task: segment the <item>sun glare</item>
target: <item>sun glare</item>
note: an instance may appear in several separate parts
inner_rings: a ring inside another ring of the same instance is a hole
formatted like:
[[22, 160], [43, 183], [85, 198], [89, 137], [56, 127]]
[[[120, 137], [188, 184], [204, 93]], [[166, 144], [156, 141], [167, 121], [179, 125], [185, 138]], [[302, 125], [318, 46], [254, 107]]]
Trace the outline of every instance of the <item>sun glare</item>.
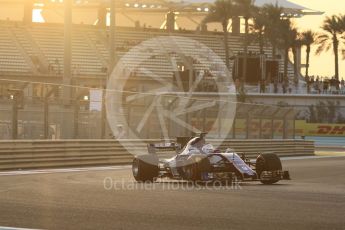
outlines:
[[42, 10], [43, 9], [34, 9], [33, 12], [33, 22], [40, 23], [44, 23], [45, 21], [41, 14]]

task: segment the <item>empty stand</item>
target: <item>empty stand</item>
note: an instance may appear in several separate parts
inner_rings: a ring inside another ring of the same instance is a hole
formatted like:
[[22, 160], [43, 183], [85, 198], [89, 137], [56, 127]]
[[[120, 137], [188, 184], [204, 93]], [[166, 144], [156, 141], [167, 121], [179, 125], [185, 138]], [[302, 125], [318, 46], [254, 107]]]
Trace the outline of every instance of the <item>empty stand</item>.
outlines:
[[12, 73], [13, 74], [30, 74], [32, 70], [31, 69], [25, 59], [23, 54], [21, 53], [19, 48], [18, 48], [13, 36], [9, 30], [8, 26], [1, 26], [0, 31], [1, 29], [0, 38], [0, 72], [8, 74]]
[[[35, 66], [28, 62], [27, 57], [37, 56], [45, 68], [49, 68], [53, 70], [49, 74], [63, 75], [64, 34], [63, 25], [59, 24], [34, 24], [29, 27], [11, 22], [0, 23], [0, 28], [3, 32], [0, 36], [0, 72], [19, 73], [31, 75]], [[107, 68], [109, 57], [109, 31], [94, 26], [86, 25], [73, 25], [72, 48], [72, 74], [79, 77], [94, 76], [105, 76], [107, 72]], [[115, 45], [118, 58], [122, 57], [133, 47], [148, 39], [160, 36], [166, 36], [171, 35], [189, 38], [204, 44], [211, 49], [223, 60], [225, 59], [222, 34], [197, 34], [190, 32], [177, 32], [172, 35], [160, 30], [151, 30], [147, 31], [137, 30], [133, 28], [117, 28]], [[152, 53], [153, 58], [146, 60], [142, 63], [143, 68], [148, 69], [158, 76], [163, 77], [172, 78], [174, 70], [176, 71], [164, 54], [158, 53]], [[194, 63], [194, 70], [200, 70], [209, 69], [210, 65], [204, 64], [209, 62], [210, 57], [201, 55], [198, 48], [192, 43], [187, 46], [187, 50], [197, 59], [202, 63]], [[243, 51], [243, 43], [241, 35], [237, 36], [231, 35], [228, 41], [230, 56], [234, 56]], [[131, 69], [135, 67], [135, 60], [124, 57], [125, 61]], [[256, 45], [249, 45], [249, 52], [259, 52], [259, 47]], [[271, 58], [271, 47], [265, 47], [265, 52], [268, 58]], [[139, 60], [146, 57], [145, 53], [139, 54], [135, 57]], [[289, 75], [292, 80], [293, 68], [290, 62], [289, 71]], [[137, 77], [143, 77], [148, 75], [143, 71], [139, 71]], [[283, 60], [279, 61], [279, 71], [282, 72], [283, 66]], [[230, 73], [232, 73], [233, 64], [230, 65]], [[21, 47], [21, 50], [15, 42], [17, 40]], [[174, 57], [178, 63], [180, 57]]]

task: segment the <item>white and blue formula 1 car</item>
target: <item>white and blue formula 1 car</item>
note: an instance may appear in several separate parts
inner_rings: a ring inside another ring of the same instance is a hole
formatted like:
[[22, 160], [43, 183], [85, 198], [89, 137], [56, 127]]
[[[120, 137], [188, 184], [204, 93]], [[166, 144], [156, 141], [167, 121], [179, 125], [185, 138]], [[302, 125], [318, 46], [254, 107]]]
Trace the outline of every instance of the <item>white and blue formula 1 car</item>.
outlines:
[[203, 134], [201, 137], [192, 137], [174, 157], [167, 159], [161, 159], [156, 155], [155, 150], [161, 148], [168, 148], [175, 149], [182, 145], [172, 143], [160, 145], [154, 144], [148, 144], [149, 154], [141, 155], [135, 157], [132, 164], [132, 170], [134, 178], [140, 182], [154, 181], [158, 178], [167, 178], [197, 182], [200, 181], [208, 181], [217, 180], [229, 183], [235, 179], [241, 181], [260, 181], [264, 184], [272, 184], [282, 180], [290, 180], [290, 176], [288, 171], [283, 171], [280, 159], [276, 154], [270, 153], [265, 153], [258, 154], [255, 162], [251, 162], [243, 153], [240, 157], [233, 149], [228, 149], [223, 152], [214, 148], [211, 144], [206, 144]]

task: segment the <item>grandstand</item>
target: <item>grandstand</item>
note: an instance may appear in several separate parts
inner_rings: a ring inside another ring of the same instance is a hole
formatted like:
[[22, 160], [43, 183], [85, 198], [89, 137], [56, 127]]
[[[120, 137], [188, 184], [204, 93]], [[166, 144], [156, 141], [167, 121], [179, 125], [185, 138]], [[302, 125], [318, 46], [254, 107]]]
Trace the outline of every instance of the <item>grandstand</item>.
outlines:
[[[63, 42], [64, 34], [64, 29], [62, 24], [51, 24], [47, 23], [43, 24], [35, 23], [29, 27], [16, 22], [6, 21], [1, 21], [0, 26], [2, 31], [0, 44], [2, 55], [0, 61], [1, 66], [0, 73], [1, 76], [27, 76], [27, 79], [37, 78], [44, 76], [46, 80], [51, 77], [55, 78], [63, 75], [63, 70], [64, 46]], [[73, 52], [72, 59], [72, 67], [73, 77], [85, 80], [79, 82], [83, 85], [92, 86], [99, 83], [99, 79], [105, 79], [107, 74], [107, 69], [109, 61], [109, 31], [90, 25], [74, 25], [73, 32], [72, 48]], [[158, 36], [169, 36], [173, 35], [186, 37], [200, 42], [211, 48], [217, 55], [224, 59], [223, 42], [222, 43], [223, 36], [219, 33], [212, 32], [204, 34], [187, 31], [170, 33], [157, 29], [142, 29], [119, 27], [116, 30], [116, 38], [115, 42], [116, 52], [119, 58], [135, 45], [150, 38]], [[162, 63], [153, 62], [148, 68], [159, 74], [163, 77], [172, 77], [173, 71], [166, 60], [162, 57]], [[243, 51], [241, 35], [231, 35], [228, 41], [230, 52], [232, 56], [236, 55]], [[256, 44], [249, 46], [249, 52], [258, 53], [260, 48]], [[267, 46], [265, 52], [269, 58], [272, 58], [271, 53], [271, 47]], [[293, 75], [293, 68], [291, 64], [289, 66], [289, 78], [291, 79]], [[280, 58], [280, 73], [283, 68], [283, 60]], [[202, 69], [202, 67], [196, 65], [196, 69]], [[232, 64], [230, 71], [232, 73]]]
[[[75, 86], [85, 86], [93, 88], [104, 88], [108, 78], [114, 66], [112, 60], [119, 60], [133, 47], [148, 39], [160, 36], [181, 36], [195, 40], [209, 47], [220, 57], [225, 60], [223, 36], [219, 23], [212, 23], [205, 29], [200, 29], [200, 23], [208, 12], [212, 0], [165, 1], [151, 0], [132, 1], [68, 0], [0, 0], [1, 9], [0, 28], [0, 76], [1, 80], [0, 95], [9, 98], [8, 89], [21, 90], [28, 99], [43, 98], [53, 95], [64, 98], [64, 87], [57, 87], [58, 93], [50, 91], [58, 84], [71, 84]], [[243, 31], [240, 27], [241, 18], [233, 21], [230, 35], [227, 42], [231, 59], [230, 74], [234, 74], [236, 67], [236, 58], [243, 53]], [[160, 77], [173, 80], [174, 70], [165, 56], [158, 54], [153, 58], [144, 62], [144, 68], [148, 69]], [[308, 9], [285, 0], [280, 0], [278, 4], [284, 8], [285, 17], [301, 17], [308, 14], [320, 14], [321, 12]], [[284, 63], [280, 50], [276, 57], [272, 57], [272, 47], [267, 43], [264, 50], [266, 60], [278, 61], [278, 73], [282, 74]], [[68, 100], [75, 101], [81, 97], [88, 98], [89, 92], [77, 89]], [[289, 61], [288, 72], [289, 86], [295, 87], [293, 83], [294, 73], [293, 64]], [[260, 47], [254, 43], [248, 47], [249, 55], [258, 56]], [[193, 51], [199, 60], [207, 60], [207, 57], [198, 56], [198, 48], [192, 44], [187, 49]], [[198, 62], [192, 64], [195, 71], [204, 71], [206, 67]], [[245, 86], [248, 92], [257, 92], [257, 85], [249, 84]], [[306, 93], [306, 88], [303, 83], [292, 92]], [[257, 0], [256, 5], [261, 6], [267, 3], [273, 3], [277, 1], [265, 0]], [[136, 77], [145, 81], [146, 74], [137, 70]], [[69, 3], [74, 9], [68, 14], [63, 11]], [[64, 124], [71, 130], [72, 123], [66, 122], [62, 119]], [[169, 16], [173, 12], [173, 20], [169, 23]], [[66, 49], [67, 43], [71, 42], [71, 49]], [[134, 63], [125, 59], [126, 63], [133, 64], [134, 69]], [[70, 113], [65, 106], [62, 111]], [[67, 40], [70, 31], [72, 40]], [[55, 83], [54, 87], [44, 83]], [[71, 61], [69, 62], [69, 51], [71, 51]], [[74, 119], [69, 114], [68, 121]], [[59, 100], [50, 102], [60, 104]], [[92, 127], [98, 127], [94, 122]], [[137, 59], [142, 58], [139, 53]], [[301, 83], [303, 78], [299, 75]], [[72, 24], [71, 29], [67, 26]], [[56, 119], [55, 123], [61, 122]]]
[[[42, 0], [36, 1], [30, 1], [18, 0], [14, 1], [1, 1], [3, 11], [7, 8], [9, 12], [4, 12], [0, 24], [2, 33], [1, 38], [0, 76], [25, 76], [37, 78], [41, 76], [48, 78], [63, 75], [64, 61], [64, 18], [56, 15], [63, 10], [63, 1], [46, 1]], [[175, 1], [140, 1], [136, 3], [132, 1], [116, 1], [116, 34], [114, 43], [118, 59], [133, 46], [149, 38], [157, 36], [178, 35], [194, 39], [203, 43], [212, 49], [218, 55], [224, 59], [224, 54], [221, 34], [214, 31], [221, 31], [217, 25], [211, 25], [208, 32], [201, 33], [195, 30], [196, 26], [191, 21], [199, 22], [206, 13], [208, 5], [213, 1], [187, 1], [183, 2]], [[110, 35], [109, 28], [99, 26], [102, 18], [100, 14], [109, 11], [109, 1], [74, 1], [72, 41], [72, 61], [71, 65], [73, 77], [85, 80], [80, 84], [99, 86], [99, 78], [105, 79], [108, 72], [110, 43], [109, 39]], [[180, 25], [178, 30], [167, 33], [164, 27], [166, 20], [160, 21], [160, 27], [149, 26], [152, 21], [156, 21], [157, 17], [164, 17], [169, 10], [176, 8], [180, 6], [175, 22]], [[280, 1], [281, 6], [286, 7], [286, 13], [300, 18], [303, 14], [318, 13], [313, 11], [286, 1]], [[228, 43], [232, 57], [243, 51], [241, 34], [235, 33], [229, 37]], [[27, 8], [40, 11], [46, 23], [29, 23], [18, 20], [22, 18], [26, 19], [31, 16], [26, 16]], [[151, 66], [156, 72], [165, 76], [171, 76], [172, 72], [168, 65], [163, 61], [162, 65]], [[249, 52], [255, 53], [259, 51], [258, 46], [254, 44], [249, 47]], [[265, 50], [266, 57], [271, 58], [271, 47], [267, 46]], [[85, 14], [90, 18], [87, 22], [95, 22], [90, 25], [84, 24]], [[259, 6], [271, 2], [262, 0], [255, 3]], [[21, 9], [24, 14], [11, 14], [11, 10], [17, 12]], [[292, 77], [293, 69], [290, 64], [289, 69], [289, 76]], [[283, 62], [280, 58], [280, 72], [282, 72]], [[139, 14], [141, 26], [137, 25]], [[185, 19], [187, 14], [190, 18], [189, 22]], [[98, 27], [92, 24], [98, 23]], [[105, 7], [105, 11], [100, 10]], [[31, 5], [27, 6], [29, 1]], [[11, 17], [7, 17], [10, 13]], [[98, 79], [93, 81], [90, 79]]]

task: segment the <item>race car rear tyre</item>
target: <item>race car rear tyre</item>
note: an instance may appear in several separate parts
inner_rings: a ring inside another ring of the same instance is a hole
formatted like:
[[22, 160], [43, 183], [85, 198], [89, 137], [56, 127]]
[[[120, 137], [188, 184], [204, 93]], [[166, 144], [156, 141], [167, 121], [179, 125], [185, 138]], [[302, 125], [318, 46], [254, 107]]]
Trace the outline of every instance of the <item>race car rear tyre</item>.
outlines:
[[[263, 171], [275, 171], [282, 170], [282, 165], [280, 159], [276, 154], [267, 153], [265, 154], [260, 154], [256, 160], [256, 172], [259, 178], [261, 178], [261, 175]], [[264, 184], [273, 184], [279, 181], [278, 179], [273, 179], [269, 180], [259, 180]]]
[[136, 156], [133, 161], [132, 166], [132, 172], [134, 177], [136, 181], [141, 182], [153, 182], [158, 176], [159, 171], [158, 162], [158, 157], [153, 155], [144, 155], [140, 156]]

